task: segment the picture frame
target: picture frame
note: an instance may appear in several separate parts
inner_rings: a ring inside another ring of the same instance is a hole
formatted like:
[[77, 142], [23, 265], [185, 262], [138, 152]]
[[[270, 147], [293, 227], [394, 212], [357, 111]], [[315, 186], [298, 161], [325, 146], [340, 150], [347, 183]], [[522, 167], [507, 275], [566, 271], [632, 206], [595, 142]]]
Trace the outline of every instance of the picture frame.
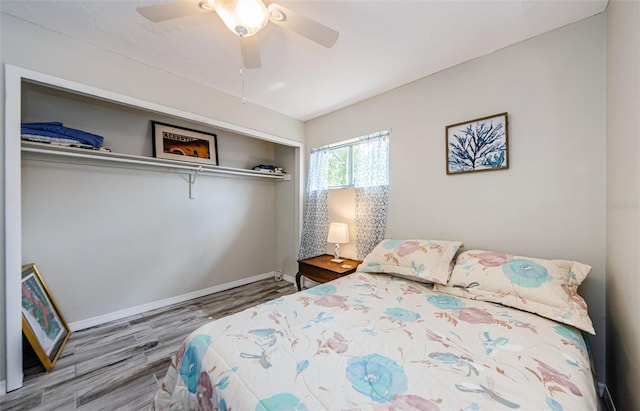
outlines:
[[22, 280], [21, 284], [22, 294], [22, 328], [25, 336], [47, 372], [53, 368], [71, 334], [71, 331], [49, 291], [35, 264], [29, 264], [22, 267]]
[[162, 122], [152, 121], [153, 153], [154, 157], [166, 159], [183, 161], [216, 166], [218, 165], [217, 141], [217, 134], [176, 126]]
[[508, 113], [505, 112], [446, 126], [445, 136], [446, 140], [446, 171], [447, 175], [484, 171], [509, 169], [508, 152]]

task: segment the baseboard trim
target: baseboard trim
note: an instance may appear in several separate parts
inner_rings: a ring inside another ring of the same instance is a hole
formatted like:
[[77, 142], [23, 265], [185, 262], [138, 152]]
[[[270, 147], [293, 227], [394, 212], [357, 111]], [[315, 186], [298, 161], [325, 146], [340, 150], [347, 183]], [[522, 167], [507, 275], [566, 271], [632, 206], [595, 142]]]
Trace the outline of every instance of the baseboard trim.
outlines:
[[604, 388], [602, 397], [604, 401], [606, 407], [608, 411], [617, 411], [610, 392], [608, 388], [608, 386], [603, 384]]
[[275, 272], [273, 271], [235, 281], [218, 285], [204, 289], [149, 303], [136, 306], [106, 314], [74, 322], [68, 324], [72, 332], [74, 332], [110, 322], [156, 309], [179, 303], [229, 289], [248, 284], [275, 276]]
[[6, 380], [0, 380], [0, 396], [1, 396], [6, 394]]

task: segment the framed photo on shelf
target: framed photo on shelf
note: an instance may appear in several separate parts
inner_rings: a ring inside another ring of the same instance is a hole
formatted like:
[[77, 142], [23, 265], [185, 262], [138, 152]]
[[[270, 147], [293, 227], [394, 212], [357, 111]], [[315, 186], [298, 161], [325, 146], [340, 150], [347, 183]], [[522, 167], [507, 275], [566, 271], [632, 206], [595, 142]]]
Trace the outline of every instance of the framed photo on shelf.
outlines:
[[217, 143], [216, 134], [180, 127], [155, 121], [152, 121], [153, 151], [154, 157], [175, 160], [218, 166]]
[[508, 157], [508, 112], [497, 114], [447, 126], [446, 127], [446, 174], [454, 174], [505, 169], [509, 168]]
[[47, 372], [53, 368], [64, 346], [71, 334], [70, 330], [34, 263], [23, 266], [21, 286], [22, 292], [22, 326], [23, 332]]

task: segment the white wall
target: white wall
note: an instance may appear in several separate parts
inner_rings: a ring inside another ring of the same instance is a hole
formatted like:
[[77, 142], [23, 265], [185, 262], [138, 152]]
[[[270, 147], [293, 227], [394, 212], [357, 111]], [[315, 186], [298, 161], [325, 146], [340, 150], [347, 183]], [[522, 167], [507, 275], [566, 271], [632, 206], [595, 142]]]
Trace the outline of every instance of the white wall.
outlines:
[[640, 109], [640, 3], [636, 1], [609, 1], [607, 11], [607, 250], [607, 351], [608, 385], [618, 410], [640, 410], [640, 330], [638, 289], [640, 289], [640, 277], [637, 268], [640, 264]]
[[[599, 15], [463, 64], [306, 123], [307, 149], [390, 128], [390, 202], [387, 237], [462, 240], [467, 248], [479, 248], [537, 257], [573, 259], [592, 265], [594, 269], [579, 291], [587, 299], [598, 336], [591, 338], [600, 380], [604, 382], [605, 322], [605, 243], [605, 16]], [[505, 111], [509, 111], [509, 130], [510, 166], [508, 170], [449, 176], [445, 174], [445, 126]]]
[[265, 132], [297, 141], [303, 141], [303, 123], [279, 113], [251, 103], [241, 104], [240, 98], [228, 95], [199, 83], [97, 48], [90, 44], [81, 42], [1, 13], [1, 53], [2, 63], [8, 63], [92, 86], [192, 113]]
[[[69, 256], [52, 263], [46, 262], [42, 270], [48, 281], [52, 273], [64, 272], [72, 264], [104, 274], [102, 282], [88, 283], [86, 275], [76, 273], [76, 286], [85, 286], [90, 295], [70, 308], [69, 321], [157, 297], [148, 295], [145, 286], [161, 277], [176, 287], [165, 292], [177, 295], [185, 290], [208, 285], [242, 275], [252, 275], [277, 268], [274, 246], [263, 251], [265, 239], [281, 232], [295, 232], [296, 222], [293, 218], [274, 224], [276, 199], [274, 185], [247, 180], [199, 178], [197, 200], [187, 200], [186, 183], [179, 178], [150, 172], [93, 168], [86, 172], [73, 173], [78, 179], [69, 179], [71, 166], [28, 164], [23, 171], [27, 182], [34, 190], [25, 192], [25, 210], [34, 216], [25, 227], [25, 245], [31, 250], [55, 242], [57, 233], [64, 232], [64, 239], [76, 237], [98, 242], [90, 255]], [[0, 61], [206, 117], [256, 131], [300, 142], [304, 139], [302, 122], [251, 103], [241, 104], [239, 99], [190, 80], [147, 66], [6, 15], [0, 14]], [[203, 223], [198, 234], [200, 239], [175, 237], [162, 247], [179, 247], [180, 256], [161, 255], [153, 250], [168, 229], [150, 214], [157, 206], [188, 211], [172, 216], [171, 230], [177, 230], [182, 223], [193, 227]], [[115, 253], [124, 252], [122, 243], [129, 244], [134, 242], [147, 245], [139, 261], [152, 259], [166, 266], [161, 271], [151, 272], [130, 254], [125, 260], [136, 262], [130, 267], [114, 266]], [[53, 210], [66, 218], [70, 208], [81, 211], [80, 221], [87, 224], [73, 228], [63, 227], [62, 219], [45, 218]], [[117, 288], [122, 295], [108, 304], [104, 301], [89, 308], [85, 303], [92, 293], [105, 291]], [[107, 223], [117, 218], [132, 219], [147, 226], [124, 234]], [[3, 337], [0, 341], [0, 381], [5, 379], [6, 352]], [[295, 248], [279, 251], [279, 260], [295, 259]], [[0, 281], [0, 321], [4, 322], [4, 284]], [[28, 253], [24, 261], [42, 263], [45, 256]], [[175, 266], [192, 275], [188, 280], [175, 276]], [[71, 287], [71, 280], [67, 278], [55, 286], [58, 291]], [[71, 290], [54, 292], [63, 305]], [[216, 232], [205, 231], [206, 224], [223, 222]], [[46, 239], [34, 234], [43, 227], [49, 228]], [[204, 273], [211, 273], [213, 265], [220, 278], [206, 277]], [[199, 250], [187, 259], [185, 251], [193, 247]], [[129, 273], [140, 275], [126, 283], [122, 282]], [[99, 211], [97, 218], [91, 219], [89, 208]], [[257, 253], [254, 260], [245, 257], [255, 249]], [[118, 204], [116, 195], [131, 201]], [[85, 195], [71, 194], [79, 188], [85, 191]], [[235, 236], [229, 237], [226, 228], [233, 228]], [[236, 190], [229, 196], [219, 194], [228, 190]], [[250, 226], [261, 223], [257, 232]], [[60, 183], [66, 192], [56, 191]], [[0, 112], [4, 113], [4, 100], [0, 105]], [[261, 200], [271, 205], [261, 208]], [[0, 255], [0, 264], [4, 265], [4, 255]], [[0, 212], [4, 213], [5, 204], [1, 203]], [[203, 251], [210, 241], [209, 253]], [[247, 207], [237, 207], [241, 201]], [[5, 94], [1, 83], [0, 94]], [[96, 233], [109, 233], [101, 237]]]

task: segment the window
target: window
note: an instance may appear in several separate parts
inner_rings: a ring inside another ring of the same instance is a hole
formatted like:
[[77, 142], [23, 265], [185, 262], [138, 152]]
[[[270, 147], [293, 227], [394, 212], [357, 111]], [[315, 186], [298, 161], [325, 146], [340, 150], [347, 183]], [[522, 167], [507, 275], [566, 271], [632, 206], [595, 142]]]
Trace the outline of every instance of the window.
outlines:
[[328, 188], [340, 188], [353, 186], [353, 147], [351, 144], [343, 145], [328, 149]]
[[357, 257], [362, 259], [384, 238], [389, 194], [389, 131], [382, 131], [365, 136], [329, 146], [311, 149], [307, 182], [307, 187], [300, 244], [299, 259], [305, 258], [325, 253], [329, 223], [328, 200], [328, 189], [350, 187], [354, 187], [355, 195], [355, 224]]
[[[384, 146], [380, 146], [377, 144], [370, 145], [371, 138], [388, 137], [388, 131], [382, 131], [373, 134], [335, 144], [326, 147], [328, 167], [327, 174], [327, 185], [329, 189], [352, 187], [359, 185], [356, 176], [360, 176], [360, 180], [364, 179], [362, 174], [370, 174], [372, 166], [384, 170], [388, 170], [388, 149], [386, 145], [386, 138]], [[385, 174], [382, 179], [377, 178], [377, 184], [388, 184], [388, 176]], [[358, 166], [358, 157], [363, 155], [364, 162], [360, 168], [365, 167], [365, 169], [360, 170]], [[366, 164], [367, 160], [375, 162], [376, 164]], [[370, 179], [365, 176], [365, 180]]]

